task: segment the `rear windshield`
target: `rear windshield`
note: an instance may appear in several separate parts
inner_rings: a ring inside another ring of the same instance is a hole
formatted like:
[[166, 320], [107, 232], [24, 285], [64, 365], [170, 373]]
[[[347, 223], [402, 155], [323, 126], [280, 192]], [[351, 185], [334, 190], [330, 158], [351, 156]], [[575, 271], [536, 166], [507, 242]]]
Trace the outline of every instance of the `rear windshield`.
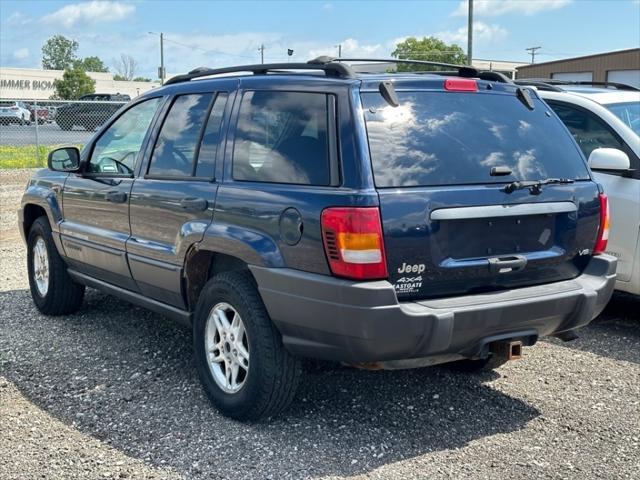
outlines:
[[[510, 182], [516, 180], [535, 180], [553, 178], [588, 179], [587, 167], [574, 141], [563, 125], [542, 101], [535, 99], [535, 110], [530, 110], [514, 95], [493, 93], [423, 92], [397, 92], [401, 106], [392, 107], [377, 93], [362, 93], [371, 156], [376, 186], [381, 187], [448, 185]], [[491, 167], [510, 167], [512, 174], [505, 176], [490, 176]]]

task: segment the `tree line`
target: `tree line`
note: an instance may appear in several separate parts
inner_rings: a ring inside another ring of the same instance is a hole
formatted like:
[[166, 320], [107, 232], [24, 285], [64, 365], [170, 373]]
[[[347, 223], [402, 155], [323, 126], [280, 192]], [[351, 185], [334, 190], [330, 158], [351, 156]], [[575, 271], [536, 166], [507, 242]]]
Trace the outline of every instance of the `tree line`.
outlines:
[[[63, 77], [54, 81], [55, 93], [51, 99], [60, 99], [73, 100], [88, 94], [95, 93], [95, 81], [85, 72], [109, 72], [109, 68], [98, 56], [90, 56], [83, 58], [77, 57], [78, 42], [60, 35], [55, 35], [47, 40], [42, 48], [42, 67], [47, 70], [64, 70]], [[136, 75], [138, 64], [133, 56], [122, 53], [118, 59], [113, 59], [113, 67], [116, 73], [112, 77], [117, 81], [153, 81], [148, 78]]]

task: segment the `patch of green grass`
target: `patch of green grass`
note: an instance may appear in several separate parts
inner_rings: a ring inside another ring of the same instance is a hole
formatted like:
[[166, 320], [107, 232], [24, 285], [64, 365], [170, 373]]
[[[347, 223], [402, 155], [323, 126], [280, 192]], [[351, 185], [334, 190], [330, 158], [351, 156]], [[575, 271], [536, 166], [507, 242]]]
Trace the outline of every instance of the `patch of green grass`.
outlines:
[[0, 145], [0, 169], [35, 168], [42, 168], [47, 166], [47, 157], [49, 152], [57, 147], [54, 146], [40, 146], [38, 150], [35, 145], [10, 146], [6, 145]]

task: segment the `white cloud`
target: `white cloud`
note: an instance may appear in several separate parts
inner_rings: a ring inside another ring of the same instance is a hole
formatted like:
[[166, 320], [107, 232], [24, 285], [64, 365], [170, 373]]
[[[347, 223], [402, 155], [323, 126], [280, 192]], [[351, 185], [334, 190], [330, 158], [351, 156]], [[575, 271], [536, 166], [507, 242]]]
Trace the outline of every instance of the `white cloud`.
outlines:
[[70, 4], [42, 17], [42, 21], [48, 24], [70, 28], [79, 23], [93, 23], [115, 21], [124, 19], [134, 14], [136, 6], [118, 1], [102, 1], [94, 0], [89, 2]]
[[[502, 40], [507, 36], [507, 31], [499, 25], [495, 24], [487, 24], [483, 22], [478, 21], [474, 22], [473, 34], [474, 42], [481, 43], [490, 43]], [[447, 43], [466, 44], [467, 40], [467, 26], [458, 28], [457, 30], [448, 30], [434, 33], [433, 35]]]
[[[447, 43], [453, 43], [461, 46], [465, 46], [467, 42], [467, 25], [454, 30], [447, 30], [425, 34], [404, 36], [395, 38], [387, 42], [385, 51], [391, 52], [396, 49], [397, 44], [404, 42], [407, 38], [412, 37], [420, 39], [426, 37], [433, 36]], [[489, 24], [479, 21], [474, 21], [474, 44], [487, 44], [502, 41], [508, 34], [507, 30], [498, 24]]]
[[31, 22], [31, 17], [21, 12], [17, 11], [8, 16], [4, 23], [10, 26], [22, 26], [27, 24]]
[[[475, 0], [473, 5], [474, 9], [474, 15], [483, 16], [497, 16], [510, 13], [516, 13], [528, 15], [532, 15], [544, 11], [556, 10], [570, 4], [574, 0]], [[452, 14], [454, 16], [467, 16], [468, 12], [468, 2], [465, 0], [461, 0], [457, 8]]]
[[388, 55], [388, 49], [381, 44], [362, 44], [357, 40], [352, 38], [348, 38], [331, 45], [319, 45], [310, 42], [302, 45], [299, 51], [302, 55], [298, 58], [305, 59], [315, 58], [322, 55], [337, 56], [337, 49], [336, 45], [340, 44], [342, 47], [342, 57], [369, 57], [384, 56]]
[[17, 60], [22, 60], [28, 57], [29, 55], [29, 50], [26, 48], [22, 48], [15, 50], [13, 53], [13, 57]]

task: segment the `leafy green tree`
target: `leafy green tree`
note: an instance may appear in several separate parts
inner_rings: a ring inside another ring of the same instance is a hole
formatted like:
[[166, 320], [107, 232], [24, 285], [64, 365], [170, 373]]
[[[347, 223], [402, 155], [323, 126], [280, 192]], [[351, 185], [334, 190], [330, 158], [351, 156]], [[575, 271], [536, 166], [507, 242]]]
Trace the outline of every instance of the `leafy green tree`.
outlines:
[[74, 40], [69, 39], [61, 35], [55, 35], [46, 41], [42, 48], [42, 64], [44, 69], [53, 70], [64, 70], [72, 67], [77, 60], [76, 54], [78, 47], [78, 43]]
[[132, 80], [134, 81], [141, 82], [150, 82], [153, 81], [149, 78], [143, 77], [136, 77]]
[[107, 72], [110, 70], [108, 68], [99, 57], [95, 56], [90, 56], [80, 60], [76, 60], [74, 63], [74, 68], [82, 69], [86, 72]]
[[[421, 40], [414, 37], [410, 37], [396, 45], [396, 49], [392, 52], [392, 56], [399, 59], [405, 59], [429, 61], [448, 63], [459, 65], [466, 64], [466, 55], [460, 46], [453, 44], [448, 44], [434, 37], [423, 37]], [[402, 64], [398, 64], [398, 71], [420, 71], [437, 69], [440, 67], [431, 67], [418, 65]]]
[[84, 95], [88, 94], [95, 93], [95, 81], [88, 76], [83, 69], [75, 68], [73, 69], [65, 69], [62, 79], [58, 79], [54, 81], [55, 97], [61, 99], [70, 100], [77, 99]]
[[127, 81], [127, 78], [122, 75], [118, 74], [114, 74], [113, 76], [113, 80], [118, 81]]

